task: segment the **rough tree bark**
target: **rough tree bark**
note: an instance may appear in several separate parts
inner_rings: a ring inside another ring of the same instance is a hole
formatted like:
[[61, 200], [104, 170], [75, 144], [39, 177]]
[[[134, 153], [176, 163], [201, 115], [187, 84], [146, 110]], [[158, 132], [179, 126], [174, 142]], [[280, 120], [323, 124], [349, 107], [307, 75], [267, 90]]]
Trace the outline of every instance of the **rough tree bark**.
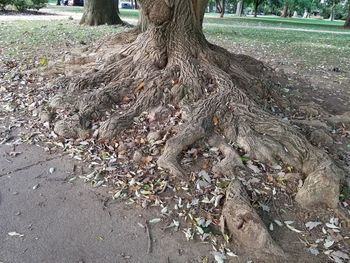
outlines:
[[118, 6], [118, 0], [88, 0], [84, 8], [84, 13], [81, 19], [80, 24], [92, 26], [96, 26], [106, 24], [110, 25], [123, 24], [123, 22], [120, 18], [118, 14], [119, 11]]
[[[157, 166], [175, 176], [185, 179], [189, 175], [179, 162], [182, 152], [195, 143], [206, 141], [220, 150], [224, 157], [212, 170], [217, 173], [232, 178], [232, 183], [228, 190], [222, 216], [227, 228], [239, 244], [252, 255], [257, 255], [261, 261], [266, 255], [266, 262], [287, 262], [284, 253], [272, 239], [263, 223], [249, 201], [248, 194], [238, 179], [246, 176], [249, 172], [242, 163], [236, 148], [242, 149], [253, 158], [271, 165], [285, 164], [304, 175], [303, 182], [295, 197], [297, 202], [303, 207], [312, 209], [316, 206], [337, 208], [341, 182], [345, 174], [323, 150], [312, 146], [304, 136], [292, 126], [265, 110], [267, 101], [277, 96], [268, 79], [268, 71], [261, 62], [247, 56], [233, 54], [207, 41], [202, 31], [202, 26], [207, 0], [139, 0], [142, 16], [148, 26], [140, 33], [134, 30], [117, 36], [107, 43], [105, 50], [95, 51], [102, 54], [98, 61], [105, 61], [89, 71], [84, 72], [84, 76], [62, 78], [56, 83], [66, 94], [55, 97], [49, 107], [72, 112], [64, 116], [71, 116], [56, 122], [54, 130], [59, 135], [67, 138], [90, 134], [91, 125], [98, 126], [98, 136], [102, 139], [113, 139], [133, 125], [133, 120], [144, 112], [149, 112], [155, 109], [165, 108], [169, 105], [181, 110], [180, 122], [171, 129], [171, 135], [157, 161]], [[124, 105], [123, 111], [112, 109]], [[169, 116], [164, 116], [159, 122], [167, 120]], [[129, 98], [126, 108], [124, 97]]]

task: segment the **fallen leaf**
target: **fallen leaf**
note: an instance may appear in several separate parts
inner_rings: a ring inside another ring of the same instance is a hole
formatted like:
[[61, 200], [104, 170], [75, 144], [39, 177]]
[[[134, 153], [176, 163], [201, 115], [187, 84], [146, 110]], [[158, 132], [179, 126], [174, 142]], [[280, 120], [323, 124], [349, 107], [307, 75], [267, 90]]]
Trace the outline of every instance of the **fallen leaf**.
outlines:
[[161, 218], [155, 218], [150, 220], [149, 221], [150, 224], [155, 224], [161, 222]]
[[287, 221], [283, 222], [286, 224], [286, 227], [293, 231], [297, 233], [302, 233], [303, 231], [297, 229], [290, 225], [291, 223], [292, 225], [293, 221]]
[[327, 248], [331, 247], [334, 243], [334, 241], [332, 240], [326, 240], [324, 244], [324, 247]]
[[329, 228], [333, 229], [337, 229], [340, 228], [335, 225], [330, 223], [326, 223], [326, 226]]
[[319, 252], [317, 248], [313, 248], [312, 247], [308, 248], [308, 250], [311, 254], [316, 256], [319, 255], [320, 252]]
[[305, 226], [309, 229], [307, 230], [311, 230], [319, 225], [323, 224], [321, 223], [323, 222], [315, 222], [311, 221], [306, 223], [305, 222]]
[[224, 263], [224, 262], [226, 259], [226, 257], [224, 253], [218, 252], [212, 252], [213, 255], [216, 262], [219, 263]]
[[9, 232], [8, 235], [14, 237], [24, 237], [24, 235], [16, 232], [14, 230], [13, 232]]

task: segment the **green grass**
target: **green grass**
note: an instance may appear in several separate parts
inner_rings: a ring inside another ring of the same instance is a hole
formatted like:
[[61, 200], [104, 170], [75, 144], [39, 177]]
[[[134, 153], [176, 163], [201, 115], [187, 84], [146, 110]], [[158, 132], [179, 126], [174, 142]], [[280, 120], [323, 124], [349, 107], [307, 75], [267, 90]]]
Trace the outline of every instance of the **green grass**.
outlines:
[[[56, 2], [52, 2], [46, 7], [49, 9], [54, 10], [52, 11], [66, 12], [83, 13], [83, 7], [79, 6], [58, 6], [57, 7]], [[139, 12], [136, 10], [124, 9], [120, 9], [120, 15], [123, 17], [138, 17]]]
[[79, 6], [58, 6], [55, 4], [50, 4], [46, 7], [49, 9], [53, 11], [64, 12], [83, 13], [83, 7]]
[[207, 15], [205, 22], [210, 23], [226, 25], [246, 26], [263, 27], [271, 27], [288, 28], [306, 30], [312, 30], [335, 31], [347, 31], [343, 27], [345, 21], [331, 21], [316, 19], [287, 18], [273, 17], [259, 17], [255, 18], [251, 17], [236, 17], [228, 15], [222, 19], [216, 17], [212, 15]]
[[239, 47], [246, 50], [253, 49], [259, 51], [267, 56], [282, 60], [300, 63], [307, 67], [328, 66], [340, 67], [350, 70], [350, 66], [348, 62], [350, 59], [350, 34], [346, 35], [326, 33], [290, 31], [282, 30], [250, 28], [228, 27], [218, 27], [208, 23], [205, 27], [205, 31], [209, 40], [230, 49], [234, 50], [234, 47]]
[[36, 65], [43, 58], [50, 58], [62, 56], [65, 50], [78, 45], [83, 46], [84, 43], [88, 44], [104, 36], [119, 32], [121, 28], [109, 26], [100, 26], [97, 28], [78, 25], [76, 21], [15, 21], [13, 22], [0, 22], [0, 60], [6, 61], [11, 60], [15, 60], [25, 68], [30, 68]]

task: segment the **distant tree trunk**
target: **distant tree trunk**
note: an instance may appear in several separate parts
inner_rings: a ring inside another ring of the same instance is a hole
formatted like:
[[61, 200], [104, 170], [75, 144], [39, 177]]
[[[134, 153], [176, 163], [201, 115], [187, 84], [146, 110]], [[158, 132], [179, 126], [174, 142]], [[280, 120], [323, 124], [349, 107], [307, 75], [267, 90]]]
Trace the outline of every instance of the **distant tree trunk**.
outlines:
[[236, 16], [241, 16], [242, 14], [243, 4], [243, 0], [239, 0], [237, 4], [236, 12]]
[[335, 4], [333, 4], [331, 8], [330, 14], [329, 21], [334, 21], [334, 16]]
[[288, 17], [289, 9], [288, 4], [285, 4], [282, 12], [281, 17], [286, 17], [284, 18]]
[[256, 0], [254, 2], [254, 17], [257, 17], [257, 14], [258, 10], [259, 2], [260, 1]]
[[138, 5], [136, 0], [131, 0], [132, 8], [134, 9], [138, 9]]
[[219, 15], [221, 15], [223, 7], [222, 8], [222, 4], [220, 0], [216, 0], [215, 3], [216, 1], [216, 12], [219, 13], [221, 14]]
[[223, 18], [225, 13], [225, 2], [227, 1], [223, 0], [222, 1], [222, 5], [220, 14], [220, 18]]
[[298, 18], [298, 14], [297, 11], [294, 11], [293, 14], [293, 18]]
[[344, 27], [349, 28], [350, 28], [350, 3], [347, 4], [349, 5], [348, 12], [348, 16], [344, 25]]
[[307, 9], [305, 7], [304, 11], [303, 18], [309, 18], [310, 16], [310, 15]]
[[61, 5], [61, 0], [57, 0], [56, 6], [57, 4], [58, 6]]
[[120, 18], [118, 14], [119, 11], [118, 6], [118, 0], [89, 0], [86, 4], [84, 8], [84, 13], [80, 23], [85, 25], [96, 26], [105, 24], [112, 25], [119, 24], [123, 24], [123, 22]]

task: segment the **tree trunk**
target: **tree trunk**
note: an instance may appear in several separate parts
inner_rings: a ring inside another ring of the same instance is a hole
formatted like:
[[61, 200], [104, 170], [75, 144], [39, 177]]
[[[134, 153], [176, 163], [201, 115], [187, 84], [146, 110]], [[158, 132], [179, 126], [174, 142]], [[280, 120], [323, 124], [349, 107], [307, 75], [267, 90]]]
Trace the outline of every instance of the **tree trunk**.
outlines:
[[243, 4], [243, 0], [239, 0], [237, 4], [236, 12], [236, 16], [241, 16], [242, 14]]
[[304, 11], [303, 18], [309, 18], [309, 13], [307, 9], [305, 7]]
[[259, 3], [258, 1], [260, 0], [255, 0], [254, 3], [254, 17], [257, 17]]
[[344, 27], [349, 28], [350, 28], [350, 3], [348, 3], [348, 7], [349, 5], [348, 10], [348, 15], [346, 21], [344, 25]]
[[331, 8], [330, 13], [329, 21], [334, 21], [334, 14], [335, 6], [337, 5], [333, 4]]
[[89, 0], [86, 4], [84, 8], [84, 13], [80, 22], [80, 24], [92, 26], [96, 26], [106, 24], [110, 25], [123, 24], [123, 22], [120, 18], [118, 14], [119, 10], [118, 5], [118, 1], [114, 0]]
[[281, 17], [285, 17], [284, 18], [288, 17], [289, 11], [289, 9], [288, 4], [285, 4], [282, 12]]
[[220, 14], [220, 18], [223, 18], [225, 13], [225, 7], [226, 3], [225, 2], [227, 1], [223, 0], [222, 0], [222, 4], [221, 8], [222, 6]]
[[216, 0], [216, 12], [221, 14], [222, 13], [222, 9], [221, 0]]
[[294, 11], [293, 14], [293, 18], [298, 18], [298, 14], [297, 11]]
[[131, 0], [133, 10], [134, 9], [138, 9], [138, 5], [137, 0]]
[[[179, 162], [186, 151], [194, 145], [216, 147], [223, 157], [213, 163], [212, 172], [230, 179], [231, 184], [226, 193], [226, 203], [222, 214], [224, 223], [234, 238], [251, 257], [257, 257], [259, 262], [289, 262], [280, 247], [274, 242], [264, 224], [252, 205], [242, 182], [247, 181], [251, 173], [243, 164], [238, 151], [244, 152], [252, 159], [272, 166], [279, 164], [284, 167], [289, 167], [304, 176], [303, 184], [295, 193], [295, 199], [302, 207], [311, 208], [320, 206], [337, 207], [340, 193], [340, 181], [344, 173], [324, 151], [311, 145], [303, 135], [290, 124], [267, 110], [284, 100], [277, 89], [279, 82], [274, 86], [271, 76], [272, 72], [260, 62], [248, 56], [233, 54], [222, 48], [208, 42], [203, 34], [202, 27], [207, 0], [139, 0], [143, 19], [146, 24], [143, 32], [132, 31], [119, 34], [103, 45], [99, 46], [97, 54], [86, 62], [90, 68], [90, 72], [78, 65], [83, 73], [61, 79], [55, 85], [67, 93], [51, 100], [50, 109], [57, 109], [65, 114], [60, 116], [54, 126], [55, 133], [61, 137], [76, 138], [83, 136], [94, 136], [95, 143], [115, 142], [134, 134], [142, 136], [151, 124], [162, 130], [163, 138], [153, 145], [159, 151], [143, 148], [141, 149], [152, 154], [156, 168], [154, 176], [164, 176], [186, 182], [191, 172]], [[91, 61], [97, 61], [92, 67]], [[146, 147], [146, 143], [139, 146]]]
[[61, 5], [61, 0], [57, 0], [56, 6], [57, 4], [58, 6]]

